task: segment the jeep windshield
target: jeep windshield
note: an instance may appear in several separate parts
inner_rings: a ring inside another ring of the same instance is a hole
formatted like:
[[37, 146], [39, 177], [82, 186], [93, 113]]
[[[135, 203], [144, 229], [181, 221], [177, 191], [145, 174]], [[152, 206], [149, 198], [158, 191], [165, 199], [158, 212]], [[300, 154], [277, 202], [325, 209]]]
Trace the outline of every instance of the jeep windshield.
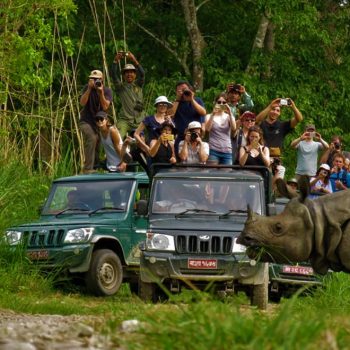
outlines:
[[60, 215], [89, 213], [118, 212], [125, 212], [127, 208], [133, 184], [133, 180], [107, 181], [95, 181], [91, 182], [87, 181], [75, 182], [57, 182], [53, 184], [47, 201], [42, 211], [42, 215]]
[[[154, 180], [153, 189], [153, 197], [151, 211], [152, 214], [174, 214], [178, 216], [184, 213], [195, 215], [207, 215], [224, 214], [237, 212], [241, 215], [247, 211], [247, 204], [255, 212], [261, 214], [262, 207], [260, 187], [258, 182], [250, 181], [234, 181], [230, 179], [198, 178], [191, 179], [175, 178], [162, 178]], [[232, 214], [226, 216], [234, 216]]]

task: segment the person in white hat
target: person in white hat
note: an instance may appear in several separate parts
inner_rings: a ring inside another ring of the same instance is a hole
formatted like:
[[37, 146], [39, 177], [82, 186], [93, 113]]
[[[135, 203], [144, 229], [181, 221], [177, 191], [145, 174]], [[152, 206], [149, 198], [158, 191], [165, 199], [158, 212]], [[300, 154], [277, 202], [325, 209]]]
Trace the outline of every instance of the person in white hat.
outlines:
[[[158, 96], [155, 100], [154, 105], [156, 109], [155, 114], [150, 115], [144, 118], [138, 126], [134, 134], [135, 138], [144, 149], [148, 148], [148, 147], [152, 140], [157, 139], [160, 137], [159, 131], [159, 127], [166, 121], [170, 121], [171, 119], [167, 113], [168, 109], [172, 107], [172, 103], [167, 100], [169, 99], [165, 96]], [[146, 137], [147, 135], [146, 141], [141, 135], [143, 131], [146, 131]]]
[[329, 165], [324, 163], [320, 165], [316, 173], [315, 177], [311, 178], [310, 183], [310, 194], [307, 198], [314, 199], [315, 199], [322, 195], [333, 193], [331, 182], [330, 180], [331, 170]]
[[83, 108], [80, 114], [80, 118], [79, 127], [82, 134], [84, 151], [84, 161], [83, 172], [86, 173], [93, 172], [99, 161], [98, 152], [99, 137], [95, 117], [98, 112], [103, 111], [107, 111], [112, 101], [112, 90], [109, 88], [104, 86], [104, 78], [103, 73], [99, 70], [94, 70], [90, 73], [88, 83], [84, 87], [80, 99], [80, 103], [83, 107]]
[[[130, 51], [126, 52], [120, 51], [115, 56], [115, 58], [111, 68], [111, 76], [116, 93], [119, 95], [122, 107], [118, 117], [118, 128], [123, 138], [130, 130], [137, 127], [142, 119], [144, 107], [143, 103], [143, 89], [145, 78], [145, 73], [143, 68], [135, 57]], [[128, 63], [123, 67], [122, 72], [123, 81], [120, 80], [120, 61], [124, 58], [131, 60], [133, 64]]]
[[209, 156], [209, 146], [207, 142], [202, 141], [201, 136], [202, 127], [200, 122], [196, 121], [193, 121], [188, 124], [185, 134], [184, 140], [180, 141], [179, 146], [179, 157], [182, 163], [189, 164], [205, 164]]

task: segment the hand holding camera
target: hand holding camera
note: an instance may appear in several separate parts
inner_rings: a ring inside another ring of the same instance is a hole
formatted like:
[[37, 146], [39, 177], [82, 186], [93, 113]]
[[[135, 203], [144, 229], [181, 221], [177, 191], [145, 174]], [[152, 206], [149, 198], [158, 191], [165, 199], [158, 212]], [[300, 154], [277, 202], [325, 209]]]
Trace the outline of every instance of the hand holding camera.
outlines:
[[279, 102], [279, 104], [281, 107], [284, 106], [291, 106], [292, 103], [290, 98], [281, 98]]

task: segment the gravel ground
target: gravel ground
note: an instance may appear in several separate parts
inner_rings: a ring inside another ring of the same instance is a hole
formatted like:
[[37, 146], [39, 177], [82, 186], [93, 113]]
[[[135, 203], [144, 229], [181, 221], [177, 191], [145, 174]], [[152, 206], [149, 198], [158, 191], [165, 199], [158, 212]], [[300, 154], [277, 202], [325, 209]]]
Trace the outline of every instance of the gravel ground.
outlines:
[[78, 316], [74, 315], [70, 316], [50, 315], [34, 315], [17, 313], [7, 310], [0, 310], [0, 350], [59, 350], [63, 349], [72, 350], [87, 349], [91, 350], [98, 349], [115, 349], [108, 338], [100, 334], [99, 330], [104, 322], [103, 318], [91, 316]]

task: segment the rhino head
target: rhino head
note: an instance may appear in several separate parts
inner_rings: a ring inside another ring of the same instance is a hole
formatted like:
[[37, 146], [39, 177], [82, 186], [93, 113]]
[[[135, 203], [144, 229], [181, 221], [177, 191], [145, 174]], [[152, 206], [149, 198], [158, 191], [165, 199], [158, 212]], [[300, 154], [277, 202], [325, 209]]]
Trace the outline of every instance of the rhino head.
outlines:
[[286, 206], [283, 212], [278, 215], [266, 217], [253, 213], [248, 207], [248, 217], [243, 230], [238, 238], [237, 243], [242, 244], [248, 247], [247, 253], [250, 258], [256, 259], [260, 259], [260, 261], [282, 263], [291, 262], [299, 262], [308, 260], [312, 251], [314, 226], [309, 210], [305, 203], [307, 193], [298, 195], [289, 191], [281, 182], [280, 184], [287, 192], [283, 193], [289, 197], [293, 197]]

